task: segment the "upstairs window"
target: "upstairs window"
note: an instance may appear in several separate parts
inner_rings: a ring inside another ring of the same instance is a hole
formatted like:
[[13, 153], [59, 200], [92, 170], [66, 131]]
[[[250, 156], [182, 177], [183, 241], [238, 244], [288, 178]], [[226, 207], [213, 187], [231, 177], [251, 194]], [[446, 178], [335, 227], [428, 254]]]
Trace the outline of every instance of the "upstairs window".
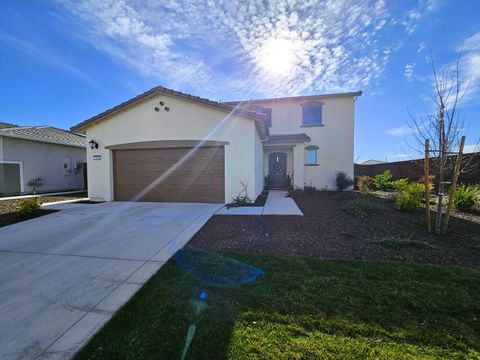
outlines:
[[302, 105], [303, 109], [302, 122], [302, 126], [320, 126], [323, 124], [322, 121], [322, 116], [323, 104], [317, 103], [313, 103], [315, 104], [306, 104]]

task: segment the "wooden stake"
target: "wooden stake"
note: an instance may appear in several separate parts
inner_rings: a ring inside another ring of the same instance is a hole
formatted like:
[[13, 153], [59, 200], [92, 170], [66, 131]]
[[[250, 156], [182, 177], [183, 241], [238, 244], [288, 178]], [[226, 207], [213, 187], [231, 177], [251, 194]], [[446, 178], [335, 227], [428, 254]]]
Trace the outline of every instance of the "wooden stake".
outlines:
[[445, 234], [448, 226], [449, 219], [451, 212], [453, 203], [453, 199], [456, 189], [457, 182], [460, 172], [461, 168], [461, 164], [464, 146], [466, 138], [462, 135], [459, 151], [457, 157], [454, 171], [450, 188], [449, 193], [449, 199], [446, 213], [442, 229], [442, 233]]
[[429, 139], [425, 139], [425, 150], [424, 173], [425, 195], [426, 221], [427, 219], [427, 232], [431, 234], [431, 223], [430, 200], [430, 185], [429, 162]]

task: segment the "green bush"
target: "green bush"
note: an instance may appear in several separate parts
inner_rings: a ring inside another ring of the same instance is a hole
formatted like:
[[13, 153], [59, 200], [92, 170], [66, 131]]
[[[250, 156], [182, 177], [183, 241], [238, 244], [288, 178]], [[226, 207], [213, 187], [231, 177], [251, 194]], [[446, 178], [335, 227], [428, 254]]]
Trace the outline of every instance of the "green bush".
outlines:
[[385, 170], [382, 174], [375, 175], [373, 179], [373, 183], [378, 190], [387, 190], [391, 188], [390, 184], [392, 176], [393, 176], [389, 170]]
[[342, 191], [353, 185], [353, 180], [349, 177], [343, 172], [338, 172], [336, 176], [336, 185], [338, 190], [341, 191]]
[[369, 176], [363, 175], [364, 176], [359, 176], [357, 179], [357, 186], [360, 191], [365, 194], [367, 194], [367, 195], [372, 193], [371, 187], [373, 179]]
[[400, 191], [405, 188], [408, 184], [408, 179], [404, 178], [394, 181], [391, 181], [390, 184], [391, 188], [392, 188], [397, 191]]
[[308, 195], [312, 195], [314, 194], [316, 190], [315, 186], [310, 185], [306, 185], [305, 187], [304, 185], [304, 193], [306, 193]]
[[453, 204], [455, 208], [461, 211], [471, 211], [473, 207], [476, 203], [480, 202], [480, 185], [459, 185], [456, 190], [454, 195]]
[[421, 203], [425, 193], [425, 186], [426, 185], [414, 182], [406, 185], [398, 191], [395, 197], [395, 208], [400, 211], [412, 211], [421, 208]]
[[20, 217], [30, 217], [35, 216], [38, 211], [40, 207], [40, 202], [38, 198], [34, 197], [30, 198], [27, 198], [19, 201], [18, 205], [17, 214]]

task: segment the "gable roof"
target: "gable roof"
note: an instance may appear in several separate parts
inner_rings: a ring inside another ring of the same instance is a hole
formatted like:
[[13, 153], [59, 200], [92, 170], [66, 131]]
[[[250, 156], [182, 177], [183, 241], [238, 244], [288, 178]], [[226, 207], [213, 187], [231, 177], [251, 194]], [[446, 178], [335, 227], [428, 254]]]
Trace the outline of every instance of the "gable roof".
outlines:
[[277, 102], [300, 101], [309, 101], [327, 98], [344, 97], [355, 97], [363, 95], [362, 91], [357, 91], [355, 92], [335, 93], [325, 94], [309, 95], [301, 96], [281, 97], [275, 98], [255, 99], [235, 101], [228, 101], [224, 103], [232, 106], [237, 105], [241, 103], [252, 104], [258, 103], [273, 102]]
[[226, 112], [235, 114], [256, 121], [257, 126], [262, 138], [266, 138], [268, 135], [268, 129], [265, 125], [266, 114], [239, 108], [237, 107], [218, 102], [166, 88], [161, 86], [157, 86], [141, 94], [107, 110], [84, 121], [72, 127], [71, 126], [71, 131], [82, 131], [91, 124], [97, 123], [105, 118], [140, 102], [160, 94], [164, 94], [188, 101], [212, 107]]
[[14, 126], [16, 127], [0, 128], [0, 136], [44, 142], [77, 147], [86, 148], [86, 140], [84, 135], [78, 134], [65, 130], [49, 126]]

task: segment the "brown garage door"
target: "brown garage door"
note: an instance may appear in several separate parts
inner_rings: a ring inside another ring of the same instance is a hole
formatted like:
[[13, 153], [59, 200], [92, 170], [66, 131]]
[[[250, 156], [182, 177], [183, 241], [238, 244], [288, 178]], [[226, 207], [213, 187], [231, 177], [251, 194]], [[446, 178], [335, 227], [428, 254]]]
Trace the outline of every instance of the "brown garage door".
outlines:
[[196, 202], [224, 202], [224, 151], [223, 147], [209, 147], [199, 148], [186, 157], [192, 148], [169, 148], [125, 150], [113, 150], [114, 199], [118, 201], [126, 201], [130, 200], [147, 201]]

